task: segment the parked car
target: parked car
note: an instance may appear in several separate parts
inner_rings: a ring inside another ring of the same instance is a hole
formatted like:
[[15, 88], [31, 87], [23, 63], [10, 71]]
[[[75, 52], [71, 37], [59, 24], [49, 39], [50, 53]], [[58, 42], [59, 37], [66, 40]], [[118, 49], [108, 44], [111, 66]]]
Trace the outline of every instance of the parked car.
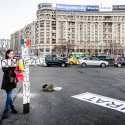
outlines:
[[71, 63], [69, 64], [78, 64], [78, 60], [77, 57], [71, 57], [67, 60]]
[[94, 57], [86, 57], [78, 60], [79, 64], [83, 67], [90, 66], [95, 66], [106, 67], [109, 63], [106, 61], [99, 60], [98, 58]]
[[56, 57], [47, 57], [45, 58], [45, 62], [44, 66], [48, 66], [55, 65], [59, 66], [66, 67], [70, 64], [67, 60], [60, 59]]
[[115, 62], [114, 58], [113, 58], [110, 56], [96, 56], [98, 59], [103, 60], [109, 62], [109, 64], [115, 65], [114, 64], [114, 60]]
[[125, 57], [117, 57], [119, 58], [115, 59], [115, 61], [114, 65], [118, 67], [120, 67], [125, 66]]
[[64, 58], [60, 57], [58, 58], [65, 61], [68, 61], [68, 57], [62, 57]]

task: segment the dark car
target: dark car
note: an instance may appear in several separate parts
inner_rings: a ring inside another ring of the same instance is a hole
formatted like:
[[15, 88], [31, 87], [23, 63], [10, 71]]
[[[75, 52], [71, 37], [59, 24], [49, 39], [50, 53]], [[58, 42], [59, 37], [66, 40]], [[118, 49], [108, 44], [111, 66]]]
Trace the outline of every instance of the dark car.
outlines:
[[67, 67], [70, 63], [66, 60], [61, 59], [56, 57], [46, 57], [45, 60], [45, 64], [46, 62], [45, 66], [57, 65], [58, 66]]
[[68, 57], [62, 57], [64, 58], [60, 57], [58, 58], [65, 61], [68, 61]]
[[115, 60], [110, 56], [96, 56], [98, 59], [106, 61], [111, 65], [113, 65]]
[[118, 67], [125, 66], [125, 57], [119, 57], [115, 59], [115, 61], [114, 65]]

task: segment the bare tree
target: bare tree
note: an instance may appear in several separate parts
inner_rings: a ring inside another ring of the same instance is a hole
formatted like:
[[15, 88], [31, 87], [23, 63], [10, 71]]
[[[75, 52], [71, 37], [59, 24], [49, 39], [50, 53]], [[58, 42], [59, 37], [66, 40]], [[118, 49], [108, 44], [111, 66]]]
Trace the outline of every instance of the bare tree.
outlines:
[[66, 45], [55, 45], [53, 49], [56, 51], [60, 52], [66, 50]]

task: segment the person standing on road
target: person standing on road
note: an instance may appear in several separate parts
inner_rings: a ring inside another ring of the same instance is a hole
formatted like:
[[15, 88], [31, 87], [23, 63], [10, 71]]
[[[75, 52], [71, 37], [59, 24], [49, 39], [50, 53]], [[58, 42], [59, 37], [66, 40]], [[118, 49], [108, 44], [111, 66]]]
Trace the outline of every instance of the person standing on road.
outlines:
[[[14, 107], [12, 99], [12, 92], [15, 87], [16, 89], [17, 83], [17, 81], [16, 76], [14, 72], [15, 67], [3, 67], [2, 69], [4, 73], [3, 76], [2, 84], [1, 89], [5, 90], [7, 95], [6, 99], [5, 108], [3, 114], [3, 115], [6, 119], [8, 116], [8, 112], [10, 108], [12, 112], [12, 113], [17, 114], [17, 112], [15, 108]], [[10, 50], [7, 50], [5, 55], [5, 59], [12, 59], [14, 58], [14, 54], [13, 50], [9, 49]]]

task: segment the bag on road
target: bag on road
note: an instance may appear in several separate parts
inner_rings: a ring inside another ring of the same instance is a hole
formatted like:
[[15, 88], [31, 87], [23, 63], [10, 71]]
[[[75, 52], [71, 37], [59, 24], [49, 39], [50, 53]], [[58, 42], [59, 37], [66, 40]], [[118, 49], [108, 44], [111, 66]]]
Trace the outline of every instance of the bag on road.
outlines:
[[52, 92], [53, 90], [53, 85], [51, 84], [45, 84], [42, 86], [42, 90], [46, 92]]

